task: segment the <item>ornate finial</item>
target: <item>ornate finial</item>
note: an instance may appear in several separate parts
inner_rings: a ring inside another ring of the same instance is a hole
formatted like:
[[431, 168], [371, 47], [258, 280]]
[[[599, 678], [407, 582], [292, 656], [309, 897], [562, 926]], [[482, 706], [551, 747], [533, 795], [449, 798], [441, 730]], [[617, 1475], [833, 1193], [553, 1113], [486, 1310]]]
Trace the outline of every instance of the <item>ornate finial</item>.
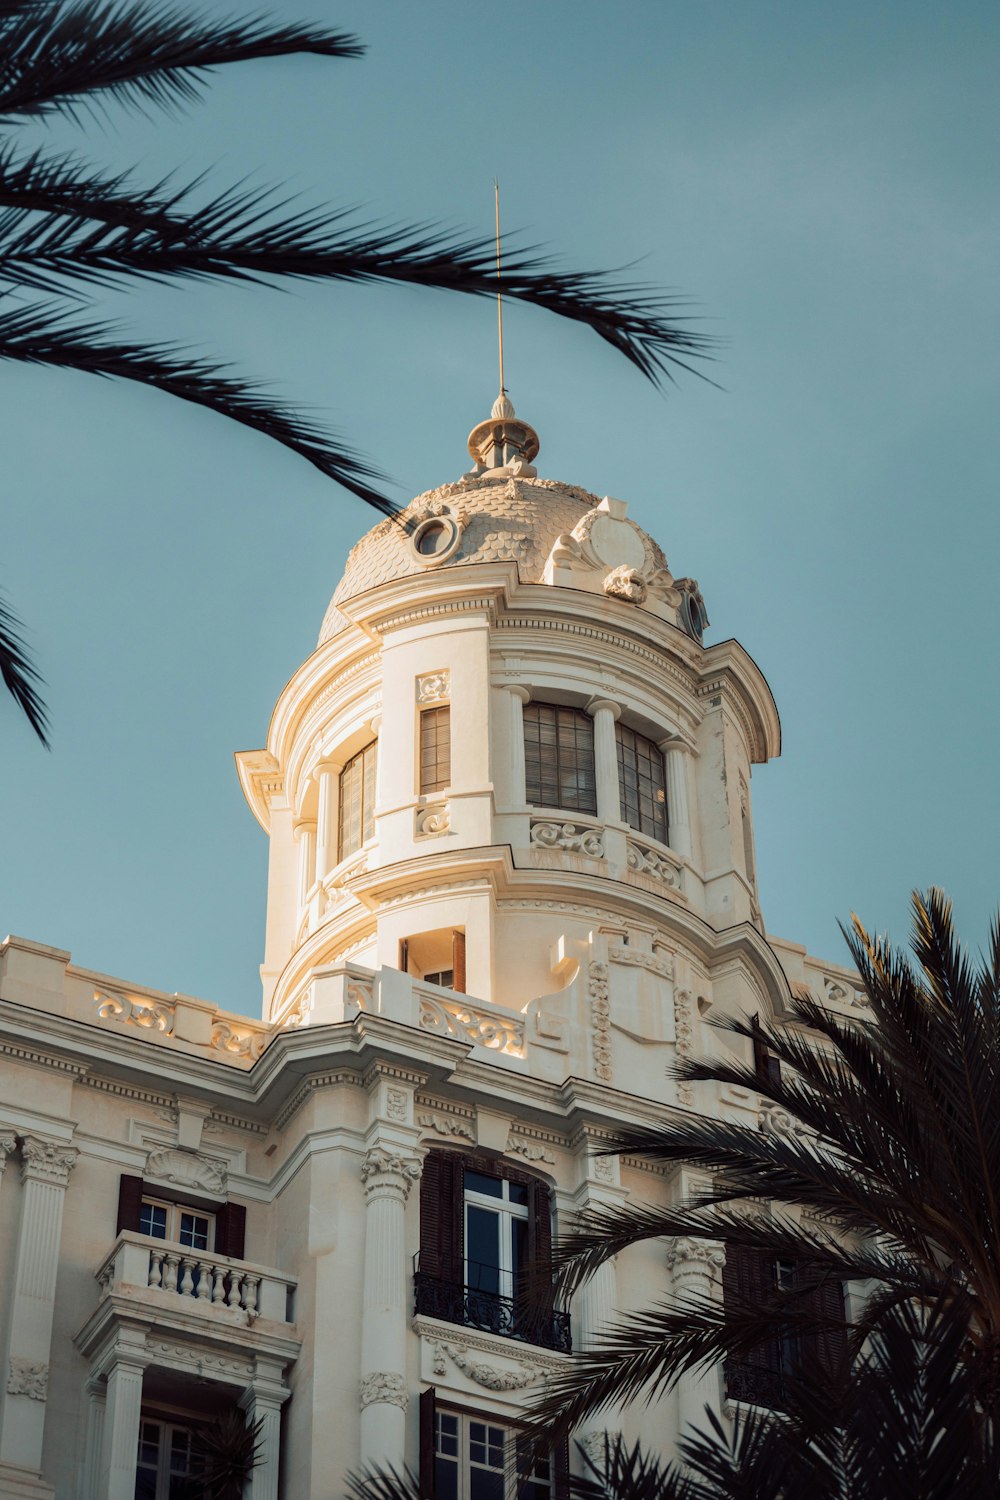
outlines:
[[491, 414], [494, 419], [508, 420], [514, 418], [515, 414], [515, 409], [512, 403], [505, 393], [501, 393], [494, 402], [492, 409]]

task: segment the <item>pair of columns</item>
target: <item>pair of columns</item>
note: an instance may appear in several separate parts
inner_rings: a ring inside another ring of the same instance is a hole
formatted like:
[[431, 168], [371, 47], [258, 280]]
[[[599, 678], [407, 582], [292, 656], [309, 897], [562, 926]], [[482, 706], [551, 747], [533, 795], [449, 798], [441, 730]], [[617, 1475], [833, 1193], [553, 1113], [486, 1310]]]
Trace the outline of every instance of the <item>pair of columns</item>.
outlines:
[[[51, 1341], [65, 1193], [78, 1152], [65, 1141], [29, 1134], [20, 1137], [22, 1193], [3, 1368], [3, 1406], [0, 1421], [0, 1470], [7, 1467], [40, 1477], [48, 1389]], [[19, 1141], [14, 1131], [0, 1131], [0, 1175]]]
[[[620, 823], [622, 819], [618, 764], [618, 752], [615, 726], [621, 715], [621, 706], [609, 699], [593, 698], [586, 706], [594, 721], [595, 776], [597, 817], [606, 824]], [[688, 759], [692, 749], [685, 741], [665, 736], [657, 745], [664, 757], [665, 769], [669, 847], [682, 858], [692, 858], [692, 847], [688, 787]], [[520, 805], [524, 802], [526, 778], [523, 707], [532, 698], [529, 689], [521, 685], [508, 685], [511, 718], [510, 727], [512, 791], [514, 801]]]
[[[87, 1456], [85, 1470], [85, 1500], [134, 1500], [144, 1374], [152, 1360], [141, 1331], [121, 1327], [112, 1350], [104, 1361], [106, 1380], [96, 1373], [88, 1383]], [[281, 1381], [280, 1368], [264, 1362], [237, 1400], [250, 1427], [260, 1423], [258, 1438], [258, 1462], [252, 1470], [248, 1490], [249, 1500], [278, 1500], [280, 1453], [280, 1411], [290, 1393]]]

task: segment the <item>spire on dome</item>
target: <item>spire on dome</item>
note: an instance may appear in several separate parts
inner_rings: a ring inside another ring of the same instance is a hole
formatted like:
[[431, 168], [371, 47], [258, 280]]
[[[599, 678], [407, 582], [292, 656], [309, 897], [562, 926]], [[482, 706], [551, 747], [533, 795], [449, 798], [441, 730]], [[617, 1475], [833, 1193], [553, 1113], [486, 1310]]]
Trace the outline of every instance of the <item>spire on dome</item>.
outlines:
[[477, 425], [469, 436], [468, 449], [476, 464], [473, 473], [480, 477], [535, 477], [537, 472], [531, 465], [539, 450], [539, 437], [530, 425], [516, 417], [514, 406], [503, 390], [493, 404], [491, 418]]

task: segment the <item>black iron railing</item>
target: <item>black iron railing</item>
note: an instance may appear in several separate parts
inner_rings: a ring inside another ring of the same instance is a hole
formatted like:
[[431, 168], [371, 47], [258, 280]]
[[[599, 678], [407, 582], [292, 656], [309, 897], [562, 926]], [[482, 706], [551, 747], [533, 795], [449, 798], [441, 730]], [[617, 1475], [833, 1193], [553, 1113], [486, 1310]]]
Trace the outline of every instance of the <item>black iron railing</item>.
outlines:
[[414, 1275], [416, 1313], [569, 1354], [571, 1350], [570, 1315], [567, 1311], [537, 1308], [517, 1299], [432, 1276], [417, 1269]]
[[787, 1384], [786, 1377], [782, 1371], [762, 1365], [756, 1365], [728, 1359], [724, 1364], [725, 1387], [728, 1399], [777, 1410], [783, 1410], [788, 1405]]

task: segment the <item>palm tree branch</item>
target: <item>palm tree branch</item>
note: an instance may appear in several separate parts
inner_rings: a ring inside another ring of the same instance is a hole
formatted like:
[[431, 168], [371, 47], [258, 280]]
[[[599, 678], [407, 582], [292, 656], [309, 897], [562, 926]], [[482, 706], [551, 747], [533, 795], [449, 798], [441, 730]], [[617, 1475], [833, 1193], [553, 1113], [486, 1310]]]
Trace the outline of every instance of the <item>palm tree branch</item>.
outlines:
[[224, 367], [171, 346], [147, 347], [118, 340], [106, 325], [73, 323], [35, 308], [0, 314], [0, 358], [67, 368], [153, 386], [191, 403], [215, 411], [282, 444], [383, 514], [392, 516], [398, 508], [369, 482], [384, 477], [360, 457], [335, 442], [330, 435], [283, 403], [260, 395], [255, 385], [226, 374]]
[[127, 104], [171, 109], [198, 99], [206, 72], [221, 65], [289, 54], [310, 53], [329, 57], [354, 58], [364, 50], [356, 38], [342, 31], [296, 23], [277, 24], [262, 17], [228, 21], [186, 16], [171, 4], [128, 0], [98, 5], [89, 0], [21, 8], [0, 18], [0, 117], [40, 115], [56, 110], [72, 113], [81, 101], [107, 96]]
[[16, 617], [0, 598], [0, 675], [7, 689], [21, 709], [42, 745], [49, 750], [50, 746], [46, 707], [36, 686], [43, 680], [28, 656], [25, 644], [20, 634], [21, 625]]

